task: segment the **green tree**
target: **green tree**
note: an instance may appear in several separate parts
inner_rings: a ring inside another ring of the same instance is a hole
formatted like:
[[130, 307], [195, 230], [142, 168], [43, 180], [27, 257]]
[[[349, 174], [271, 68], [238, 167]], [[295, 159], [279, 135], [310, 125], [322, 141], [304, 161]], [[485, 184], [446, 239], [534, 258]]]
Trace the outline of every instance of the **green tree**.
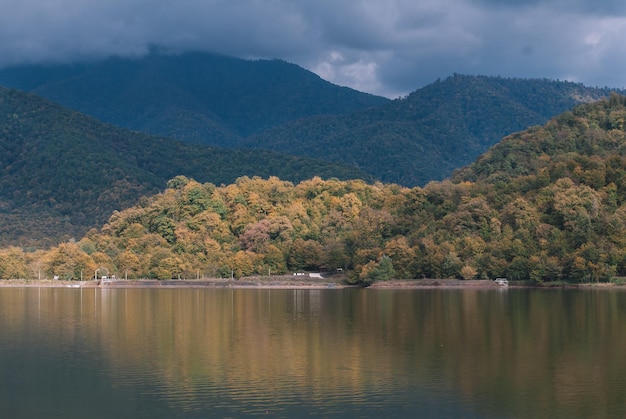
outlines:
[[359, 278], [364, 284], [370, 284], [379, 281], [386, 281], [394, 278], [395, 273], [392, 260], [389, 256], [384, 255], [377, 261], [371, 261], [366, 264], [361, 271]]

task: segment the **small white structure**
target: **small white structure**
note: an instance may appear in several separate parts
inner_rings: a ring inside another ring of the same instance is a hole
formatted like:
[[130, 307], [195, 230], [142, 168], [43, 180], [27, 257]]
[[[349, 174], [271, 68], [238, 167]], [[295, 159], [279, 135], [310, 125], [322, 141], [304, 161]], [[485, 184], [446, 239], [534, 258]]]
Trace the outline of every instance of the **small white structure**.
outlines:
[[496, 278], [495, 281], [495, 283], [499, 285], [504, 287], [508, 286], [508, 280], [505, 278]]
[[314, 278], [323, 279], [321, 273], [313, 273], [299, 272], [295, 272], [294, 271], [293, 276], [305, 276], [310, 278]]

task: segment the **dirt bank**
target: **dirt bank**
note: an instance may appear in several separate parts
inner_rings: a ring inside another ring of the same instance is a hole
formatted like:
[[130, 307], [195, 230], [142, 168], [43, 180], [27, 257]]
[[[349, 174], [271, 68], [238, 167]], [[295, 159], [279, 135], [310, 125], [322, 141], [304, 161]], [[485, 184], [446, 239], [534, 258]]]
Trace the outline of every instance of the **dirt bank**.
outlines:
[[503, 288], [491, 280], [465, 280], [443, 279], [420, 279], [418, 280], [394, 280], [378, 282], [370, 286], [369, 288], [376, 289], [401, 289], [424, 288], [479, 288], [492, 289]]
[[47, 280], [0, 280], [0, 287], [45, 287], [68, 288], [185, 288], [260, 288], [293, 289], [314, 289], [343, 288], [347, 287], [341, 279], [295, 279], [289, 275], [281, 277], [254, 277], [238, 279], [222, 279], [218, 278], [197, 280], [125, 280], [105, 281], [101, 280], [79, 281]]
[[[138, 280], [94, 281], [32, 280], [0, 280], [0, 287], [46, 287], [69, 288], [208, 288], [256, 288], [279, 289], [338, 289], [358, 287], [346, 284], [344, 276], [335, 276], [320, 279], [285, 275], [272, 277], [250, 277], [238, 279], [227, 279], [215, 278], [196, 280], [150, 280], [146, 279]], [[394, 280], [378, 282], [367, 288], [372, 290], [383, 289], [501, 289], [502, 287], [491, 280], [420, 279], [418, 280]], [[559, 283], [558, 288], [591, 288], [626, 289], [626, 285], [621, 285], [610, 283], [576, 284], [567, 284]], [[525, 283], [517, 283], [513, 282], [508, 284], [511, 288], [530, 287]], [[547, 283], [541, 288], [552, 288], [551, 284]]]

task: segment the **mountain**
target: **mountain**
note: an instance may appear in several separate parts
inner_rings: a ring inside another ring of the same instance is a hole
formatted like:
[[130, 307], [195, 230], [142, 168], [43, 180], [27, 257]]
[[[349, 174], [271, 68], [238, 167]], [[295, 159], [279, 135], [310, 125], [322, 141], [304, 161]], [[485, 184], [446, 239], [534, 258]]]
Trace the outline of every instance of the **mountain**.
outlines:
[[137, 203], [140, 197], [163, 189], [169, 179], [179, 175], [191, 176], [204, 182], [229, 183], [242, 176], [279, 176], [287, 180], [297, 181], [315, 176], [344, 178], [368, 178], [367, 174], [355, 169], [312, 159], [300, 158], [273, 152], [224, 149], [186, 143], [126, 130], [104, 123], [31, 94], [16, 90], [0, 88], [0, 242], [27, 245], [50, 244], [64, 238], [81, 236], [88, 228], [100, 225], [115, 211]]
[[612, 90], [607, 88], [590, 88], [577, 83], [535, 79], [514, 79], [494, 77], [455, 75], [415, 91], [406, 97], [374, 108], [358, 111], [348, 115], [310, 117], [287, 123], [246, 139], [240, 145], [247, 147], [281, 151], [296, 155], [323, 158], [329, 161], [353, 164], [382, 181], [399, 183], [407, 186], [422, 185], [432, 180], [440, 180], [451, 175], [454, 169], [467, 165], [506, 135], [540, 124], [580, 103], [590, 102], [608, 96]]
[[120, 127], [195, 143], [225, 146], [231, 145], [239, 139], [295, 119], [324, 114], [342, 114], [387, 103], [388, 99], [337, 86], [298, 66], [279, 60], [246, 60], [205, 53], [165, 54], [155, 52], [140, 58], [113, 58], [89, 63], [61, 65], [24, 65], [0, 70], [0, 85], [28, 91]]
[[356, 167], [378, 180], [409, 186], [421, 185], [450, 176], [455, 169], [469, 164], [508, 134], [541, 124], [579, 104], [607, 97], [613, 89], [588, 87], [576, 83], [548, 80], [455, 75], [419, 89], [404, 98], [393, 101], [336, 86], [297, 66], [278, 60], [249, 61], [204, 53], [169, 55], [156, 52], [141, 58], [115, 58], [84, 64], [50, 66], [30, 65], [0, 70], [0, 83], [32, 92], [115, 125], [188, 142], [275, 151]]
[[[389, 184], [314, 178], [295, 184], [275, 178], [261, 179], [242, 178], [230, 185], [215, 186], [179, 176], [163, 192], [144, 199], [140, 205], [115, 213], [99, 231], [93, 230], [77, 243], [64, 243], [42, 258], [41, 269], [48, 277], [55, 274], [67, 279], [80, 279], [81, 270], [89, 271], [101, 267], [114, 274], [165, 279], [222, 276], [276, 275], [303, 270], [334, 272], [339, 266], [351, 281], [367, 284], [392, 278], [491, 279], [498, 277], [542, 283], [560, 281], [576, 282], [623, 281], [626, 276], [626, 96], [612, 95], [607, 99], [579, 106], [541, 125], [506, 137], [467, 168], [458, 171], [453, 179], [412, 188]], [[0, 251], [0, 278], [27, 275], [25, 263], [17, 270], [6, 262], [20, 259], [18, 250]]]

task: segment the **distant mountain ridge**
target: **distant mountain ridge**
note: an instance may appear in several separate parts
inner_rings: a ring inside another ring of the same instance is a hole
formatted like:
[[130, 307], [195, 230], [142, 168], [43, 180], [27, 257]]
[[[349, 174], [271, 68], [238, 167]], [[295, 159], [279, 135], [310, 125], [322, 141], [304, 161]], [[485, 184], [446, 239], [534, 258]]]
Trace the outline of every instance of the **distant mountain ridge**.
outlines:
[[60, 65], [24, 65], [0, 70], [0, 85], [32, 92], [73, 109], [121, 127], [195, 143], [224, 146], [232, 145], [238, 139], [295, 119], [322, 114], [342, 114], [387, 103], [388, 99], [337, 86], [296, 65], [279, 60], [247, 60], [206, 53], [165, 54], [153, 53], [141, 58], [123, 58], [115, 57], [91, 63]]
[[355, 167], [382, 181], [414, 186], [451, 176], [455, 169], [469, 164], [505, 136], [535, 125], [539, 125], [579, 104], [607, 97], [615, 89], [587, 87], [581, 84], [543, 79], [523, 79], [477, 76], [454, 75], [419, 89], [404, 98], [392, 101], [334, 85], [295, 65], [278, 60], [251, 61], [205, 53], [170, 55], [154, 53], [141, 58], [113, 58], [87, 64], [54, 66], [28, 65], [0, 70], [0, 84], [29, 91], [118, 126], [188, 142], [239, 148], [264, 149], [313, 158]]

